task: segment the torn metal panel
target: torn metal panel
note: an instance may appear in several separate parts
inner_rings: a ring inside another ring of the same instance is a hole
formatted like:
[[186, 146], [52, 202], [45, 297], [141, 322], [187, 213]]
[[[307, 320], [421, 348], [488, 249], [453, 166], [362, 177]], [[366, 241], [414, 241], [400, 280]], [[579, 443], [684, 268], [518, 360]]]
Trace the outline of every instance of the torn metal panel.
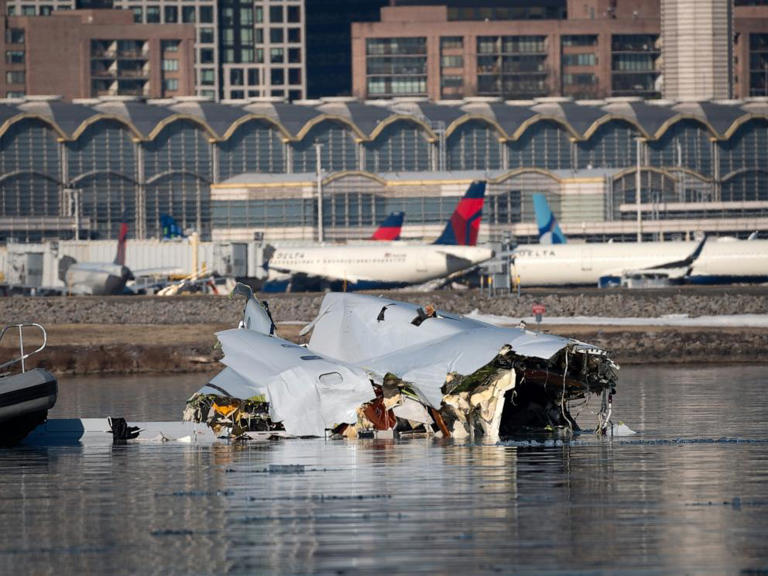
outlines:
[[269, 411], [272, 421], [282, 423], [287, 433], [298, 436], [322, 436], [325, 430], [342, 423], [354, 423], [357, 419], [357, 408], [374, 397], [373, 389], [364, 371], [325, 358], [307, 349], [282, 339], [249, 329], [234, 329], [216, 333], [224, 353], [222, 361], [227, 367], [201, 390], [202, 394], [218, 393], [223, 396], [243, 400], [263, 395], [269, 405]]

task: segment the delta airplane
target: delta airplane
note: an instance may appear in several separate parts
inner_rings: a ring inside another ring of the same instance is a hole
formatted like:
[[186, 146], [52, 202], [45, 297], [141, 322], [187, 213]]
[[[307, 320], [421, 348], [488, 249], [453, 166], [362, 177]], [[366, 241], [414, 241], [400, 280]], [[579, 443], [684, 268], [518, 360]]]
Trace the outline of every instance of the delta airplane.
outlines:
[[128, 280], [133, 280], [134, 276], [130, 269], [125, 265], [126, 243], [128, 228], [127, 223], [120, 223], [117, 251], [114, 261], [110, 263], [88, 262], [80, 263], [70, 256], [64, 256], [59, 261], [59, 277], [66, 285], [70, 294], [109, 295], [122, 293]]
[[440, 237], [432, 245], [421, 245], [393, 242], [373, 242], [365, 245], [345, 246], [321, 246], [301, 248], [280, 248], [275, 251], [268, 264], [269, 270], [283, 273], [300, 274], [330, 282], [339, 281], [348, 282], [348, 288], [355, 289], [402, 286], [421, 283], [468, 269], [493, 257], [493, 250], [476, 246], [483, 206], [486, 183], [481, 180], [471, 184], [456, 208]]
[[[513, 253], [513, 274], [521, 286], [595, 285], [602, 287], [613, 286], [644, 280], [655, 285], [676, 284], [713, 284], [759, 282], [768, 282], [768, 240], [712, 239], [698, 241], [681, 241], [630, 243], [536, 244], [518, 246]], [[545, 201], [537, 204], [537, 222], [554, 223], [544, 227], [546, 231], [560, 228]]]

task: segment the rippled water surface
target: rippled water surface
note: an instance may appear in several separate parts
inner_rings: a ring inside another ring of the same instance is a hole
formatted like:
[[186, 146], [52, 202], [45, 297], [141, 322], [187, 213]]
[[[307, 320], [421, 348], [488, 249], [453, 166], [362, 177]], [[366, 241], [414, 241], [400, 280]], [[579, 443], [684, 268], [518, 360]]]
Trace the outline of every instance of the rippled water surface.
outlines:
[[[304, 574], [308, 573], [359, 574], [369, 572], [393, 574], [768, 574], [768, 380], [766, 366], [701, 368], [624, 368], [615, 413], [639, 434], [628, 438], [601, 440], [585, 434], [573, 443], [513, 443], [495, 446], [470, 445], [432, 440], [360, 441], [290, 440], [240, 446], [158, 444], [0, 449], [0, 574], [94, 573], [125, 574]], [[59, 403], [52, 417], [123, 415], [134, 420], [177, 419], [184, 399], [202, 384], [203, 376], [158, 379], [62, 380]], [[578, 417], [584, 425], [592, 419], [589, 406]]]

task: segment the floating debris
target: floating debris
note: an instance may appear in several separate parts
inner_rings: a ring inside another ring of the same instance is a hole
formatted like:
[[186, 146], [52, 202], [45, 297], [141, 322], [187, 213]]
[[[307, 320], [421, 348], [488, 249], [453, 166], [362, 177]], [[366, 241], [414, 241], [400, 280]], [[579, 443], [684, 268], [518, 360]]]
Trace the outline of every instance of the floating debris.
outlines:
[[248, 296], [240, 328], [217, 333], [226, 367], [187, 402], [184, 420], [208, 423], [216, 432], [225, 431], [236, 438], [250, 431], [279, 430], [293, 436], [323, 436], [329, 430], [334, 436], [346, 438], [430, 435], [495, 442], [523, 431], [578, 431], [577, 425], [568, 408], [570, 402], [598, 395], [601, 404], [594, 430], [601, 434], [612, 429], [612, 403], [619, 369], [605, 350], [576, 340], [530, 331], [523, 327], [501, 328], [468, 318], [402, 302], [360, 294], [330, 293], [325, 296], [318, 317], [301, 332], [313, 332], [306, 348], [277, 337], [266, 305], [257, 301], [246, 286], [237, 291]]

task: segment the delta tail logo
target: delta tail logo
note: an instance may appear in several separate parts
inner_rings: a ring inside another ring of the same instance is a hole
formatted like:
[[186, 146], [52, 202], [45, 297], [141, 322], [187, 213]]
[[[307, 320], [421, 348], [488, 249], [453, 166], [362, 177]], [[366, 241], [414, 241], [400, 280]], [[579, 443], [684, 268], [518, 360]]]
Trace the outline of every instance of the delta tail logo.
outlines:
[[459, 203], [441, 235], [433, 244], [455, 245], [476, 246], [482, 214], [486, 185], [485, 181], [474, 181], [470, 186]]
[[540, 244], [566, 244], [566, 238], [561, 229], [543, 194], [534, 194], [532, 195]]
[[404, 218], [404, 212], [392, 212], [381, 224], [371, 237], [370, 240], [383, 241], [395, 241], [400, 239], [401, 231]]

